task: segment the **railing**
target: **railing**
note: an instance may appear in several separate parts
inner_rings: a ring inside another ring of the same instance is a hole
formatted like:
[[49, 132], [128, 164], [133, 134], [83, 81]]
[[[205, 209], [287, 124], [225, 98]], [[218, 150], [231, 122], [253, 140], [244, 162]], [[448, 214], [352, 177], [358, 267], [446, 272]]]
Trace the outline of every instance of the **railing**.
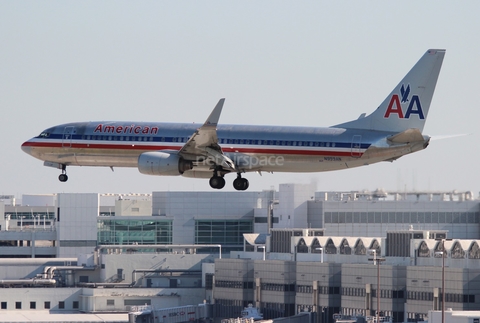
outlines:
[[8, 230], [4, 230], [0, 232], [34, 232], [32, 231], [39, 232], [53, 232], [57, 230], [55, 229], [57, 228], [48, 226], [50, 227], [43, 228], [43, 226], [34, 226], [26, 225], [22, 227], [9, 227]]

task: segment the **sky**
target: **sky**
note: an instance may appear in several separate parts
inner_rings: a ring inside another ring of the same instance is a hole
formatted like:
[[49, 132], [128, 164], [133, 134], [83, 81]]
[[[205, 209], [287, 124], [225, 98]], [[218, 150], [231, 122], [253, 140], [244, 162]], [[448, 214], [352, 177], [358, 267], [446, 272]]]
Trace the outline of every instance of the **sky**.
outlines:
[[[21, 144], [50, 126], [71, 122], [107, 120], [134, 121], [185, 122], [203, 123], [220, 98], [227, 98], [219, 123], [238, 124], [312, 126], [329, 126], [355, 119], [362, 113], [374, 111], [428, 48], [445, 48], [446, 54], [424, 131], [429, 136], [467, 134], [460, 137], [432, 141], [427, 149], [401, 158], [393, 163], [387, 162], [341, 171], [302, 174], [288, 173], [246, 174], [252, 191], [276, 188], [283, 183], [314, 184], [318, 191], [344, 190], [437, 191], [472, 191], [476, 198], [480, 191], [479, 144], [480, 36], [480, 1], [223, 1], [0, 1], [0, 130], [2, 150], [0, 157], [0, 194], [16, 195], [73, 192], [122, 193], [150, 193], [154, 191], [210, 191], [208, 180], [173, 177], [157, 177], [140, 174], [137, 169], [68, 167], [68, 183], [58, 182], [59, 170], [43, 166], [43, 162], [20, 151]], [[232, 182], [236, 175], [227, 175], [225, 190], [233, 191]]]

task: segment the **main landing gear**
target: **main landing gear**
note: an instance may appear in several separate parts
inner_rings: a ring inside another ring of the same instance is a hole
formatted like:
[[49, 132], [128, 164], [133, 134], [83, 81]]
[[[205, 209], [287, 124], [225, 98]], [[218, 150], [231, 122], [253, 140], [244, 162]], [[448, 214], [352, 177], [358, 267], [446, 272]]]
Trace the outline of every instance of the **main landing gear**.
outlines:
[[241, 177], [240, 173], [238, 173], [236, 178], [233, 183], [234, 188], [237, 190], [243, 191], [248, 189], [249, 185], [249, 181], [246, 179]]
[[[241, 177], [240, 173], [238, 173], [236, 178], [233, 182], [233, 186], [236, 190], [243, 191], [249, 188], [249, 183], [247, 179]], [[209, 183], [212, 188], [217, 189], [222, 189], [225, 185], [225, 180], [223, 176], [219, 176], [216, 171], [213, 177], [210, 178]]]
[[225, 181], [224, 177], [220, 176], [219, 176], [215, 174], [214, 176], [210, 178], [209, 183], [212, 188], [217, 189], [222, 189], [225, 185]]
[[68, 179], [68, 177], [66, 173], [66, 165], [62, 164], [62, 174], [60, 174], [58, 178], [60, 182], [66, 182]]

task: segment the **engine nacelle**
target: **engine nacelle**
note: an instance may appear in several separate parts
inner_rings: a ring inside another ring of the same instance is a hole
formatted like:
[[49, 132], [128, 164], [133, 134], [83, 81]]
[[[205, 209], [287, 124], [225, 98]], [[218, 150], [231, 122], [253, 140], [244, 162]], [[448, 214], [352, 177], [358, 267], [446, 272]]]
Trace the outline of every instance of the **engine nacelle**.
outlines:
[[192, 162], [185, 160], [175, 152], [166, 152], [158, 151], [156, 152], [149, 152], [143, 153], [139, 156], [138, 161], [138, 168], [140, 173], [148, 175], [167, 176], [174, 176], [183, 174], [184, 172], [193, 168]]

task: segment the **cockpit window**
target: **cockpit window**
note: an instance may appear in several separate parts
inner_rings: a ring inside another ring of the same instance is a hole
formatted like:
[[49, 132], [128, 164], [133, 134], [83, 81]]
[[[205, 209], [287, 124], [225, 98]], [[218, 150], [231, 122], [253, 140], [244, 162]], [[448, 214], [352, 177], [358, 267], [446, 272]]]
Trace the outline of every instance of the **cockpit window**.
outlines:
[[49, 135], [51, 134], [47, 132], [43, 132], [37, 137], [44, 138], [51, 136]]

